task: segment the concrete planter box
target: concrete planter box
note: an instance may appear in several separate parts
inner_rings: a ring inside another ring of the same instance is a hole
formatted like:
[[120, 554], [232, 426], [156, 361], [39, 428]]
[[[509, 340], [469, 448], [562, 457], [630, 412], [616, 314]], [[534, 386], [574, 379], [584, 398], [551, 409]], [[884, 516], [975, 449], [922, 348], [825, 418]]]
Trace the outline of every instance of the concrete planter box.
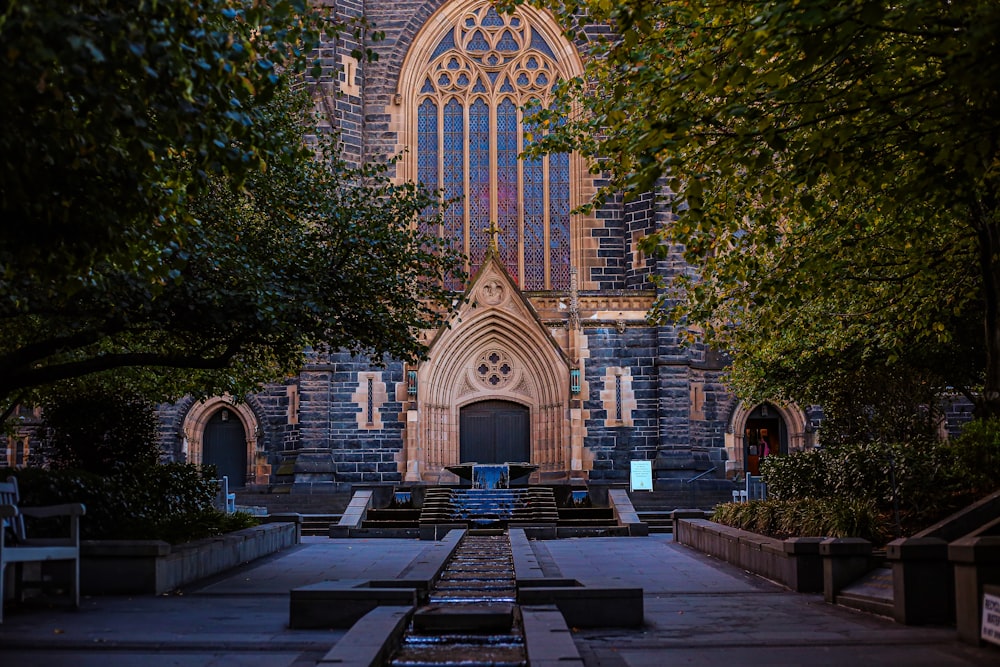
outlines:
[[[956, 612], [956, 626], [960, 640], [975, 645], [984, 645], [981, 637], [982, 621], [982, 607], [985, 590], [993, 593], [1000, 588], [1000, 535], [970, 535], [957, 540], [948, 545], [948, 557], [954, 568], [954, 577]], [[1000, 530], [1000, 521], [995, 527]]]
[[675, 540], [783, 585], [797, 592], [823, 592], [823, 562], [819, 552], [819, 545], [823, 538], [815, 537], [790, 538], [785, 540], [776, 539], [702, 519], [675, 517], [674, 526]]
[[88, 595], [141, 594], [162, 594], [189, 583], [214, 575], [242, 564], [292, 546], [298, 542], [295, 523], [269, 523], [220, 536], [177, 545], [155, 540], [106, 540], [81, 542], [81, 560], [80, 565], [81, 593]]

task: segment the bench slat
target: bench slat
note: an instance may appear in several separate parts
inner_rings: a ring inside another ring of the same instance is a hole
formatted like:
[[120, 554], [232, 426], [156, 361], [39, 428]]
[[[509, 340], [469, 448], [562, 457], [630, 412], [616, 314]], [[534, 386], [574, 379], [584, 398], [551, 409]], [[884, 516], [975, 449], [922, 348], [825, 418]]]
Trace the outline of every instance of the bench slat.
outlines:
[[[0, 623], [3, 619], [4, 586], [7, 565], [13, 563], [59, 561], [73, 561], [69, 591], [74, 606], [79, 607], [79, 517], [85, 514], [85, 505], [75, 503], [43, 507], [19, 508], [19, 493], [16, 477], [8, 477], [7, 481], [0, 484]], [[66, 516], [70, 519], [68, 537], [62, 538], [27, 539], [24, 516], [35, 518]], [[8, 544], [6, 532], [9, 528], [13, 534], [13, 544]], [[24, 581], [15, 581], [15, 591], [19, 591]]]
[[4, 548], [3, 557], [3, 563], [22, 562], [36, 562], [54, 560], [77, 560], [79, 549], [75, 547], [45, 547], [15, 546]]

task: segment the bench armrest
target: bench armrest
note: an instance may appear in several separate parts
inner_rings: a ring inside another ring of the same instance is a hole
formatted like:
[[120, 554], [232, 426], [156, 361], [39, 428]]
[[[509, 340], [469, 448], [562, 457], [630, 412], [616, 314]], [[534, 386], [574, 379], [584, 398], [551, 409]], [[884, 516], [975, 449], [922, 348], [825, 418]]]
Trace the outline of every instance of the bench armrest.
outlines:
[[19, 512], [18, 507], [14, 505], [4, 504], [0, 504], [0, 518], [12, 518], [18, 516]]
[[19, 508], [20, 513], [25, 516], [36, 518], [42, 518], [62, 516], [81, 516], [85, 515], [85, 506], [80, 503], [69, 503], [66, 504], [38, 507], [23, 507]]

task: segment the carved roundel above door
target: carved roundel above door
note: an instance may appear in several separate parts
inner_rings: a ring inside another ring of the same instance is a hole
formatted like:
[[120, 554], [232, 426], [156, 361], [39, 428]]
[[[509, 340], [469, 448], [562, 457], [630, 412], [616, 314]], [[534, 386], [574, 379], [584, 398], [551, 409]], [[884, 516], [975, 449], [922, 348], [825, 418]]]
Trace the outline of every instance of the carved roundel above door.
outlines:
[[477, 380], [487, 387], [495, 389], [503, 388], [510, 383], [516, 373], [516, 368], [511, 358], [506, 352], [496, 348], [492, 348], [482, 353], [476, 363], [474, 372]]
[[504, 286], [500, 280], [494, 278], [485, 282], [480, 289], [481, 300], [486, 304], [494, 306], [498, 305], [504, 300], [505, 294]]

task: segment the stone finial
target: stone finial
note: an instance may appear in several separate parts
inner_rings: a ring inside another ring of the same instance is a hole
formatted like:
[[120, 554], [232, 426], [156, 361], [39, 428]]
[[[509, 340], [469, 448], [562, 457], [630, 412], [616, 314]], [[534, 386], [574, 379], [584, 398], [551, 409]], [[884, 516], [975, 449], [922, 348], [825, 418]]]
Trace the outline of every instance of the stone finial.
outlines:
[[498, 240], [498, 235], [502, 230], [495, 220], [491, 220], [489, 226], [483, 229], [489, 236], [489, 240], [487, 250], [487, 257], [499, 255]]

